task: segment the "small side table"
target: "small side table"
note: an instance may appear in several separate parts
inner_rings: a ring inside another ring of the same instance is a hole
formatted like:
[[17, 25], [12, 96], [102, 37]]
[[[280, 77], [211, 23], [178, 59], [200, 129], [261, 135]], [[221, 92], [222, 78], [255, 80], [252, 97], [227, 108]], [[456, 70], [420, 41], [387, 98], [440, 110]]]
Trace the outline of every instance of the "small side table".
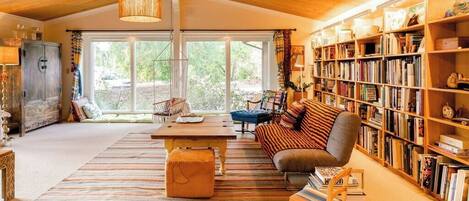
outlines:
[[2, 197], [3, 197], [5, 201], [9, 201], [14, 199], [15, 195], [15, 182], [14, 178], [15, 174], [15, 156], [13, 151], [8, 149], [0, 149], [0, 169], [2, 173]]

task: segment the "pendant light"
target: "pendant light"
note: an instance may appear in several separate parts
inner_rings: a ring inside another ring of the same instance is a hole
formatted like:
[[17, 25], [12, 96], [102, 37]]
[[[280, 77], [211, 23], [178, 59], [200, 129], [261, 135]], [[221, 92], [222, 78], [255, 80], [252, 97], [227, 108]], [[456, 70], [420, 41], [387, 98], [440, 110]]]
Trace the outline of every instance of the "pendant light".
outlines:
[[119, 16], [122, 21], [135, 22], [161, 22], [161, 0], [119, 0]]

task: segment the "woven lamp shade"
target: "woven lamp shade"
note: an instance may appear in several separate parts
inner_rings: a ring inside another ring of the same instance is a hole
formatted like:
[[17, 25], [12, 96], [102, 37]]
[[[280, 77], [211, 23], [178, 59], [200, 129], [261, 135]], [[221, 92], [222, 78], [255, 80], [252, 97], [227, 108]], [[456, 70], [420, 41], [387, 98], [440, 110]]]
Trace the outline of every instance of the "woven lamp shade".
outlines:
[[131, 22], [157, 22], [161, 21], [161, 0], [119, 0], [119, 16], [121, 20]]
[[0, 65], [19, 65], [19, 51], [17, 47], [12, 47], [0, 46]]

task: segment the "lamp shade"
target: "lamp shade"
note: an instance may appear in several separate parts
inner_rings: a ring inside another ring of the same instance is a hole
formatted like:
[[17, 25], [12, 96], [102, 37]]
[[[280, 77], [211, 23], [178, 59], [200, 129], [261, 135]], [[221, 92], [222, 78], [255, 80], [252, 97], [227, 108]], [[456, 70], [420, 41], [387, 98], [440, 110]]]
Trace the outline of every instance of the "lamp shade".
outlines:
[[19, 65], [19, 51], [17, 47], [12, 47], [0, 46], [0, 65]]
[[161, 0], [119, 0], [119, 16], [121, 20], [131, 22], [157, 22], [161, 21]]

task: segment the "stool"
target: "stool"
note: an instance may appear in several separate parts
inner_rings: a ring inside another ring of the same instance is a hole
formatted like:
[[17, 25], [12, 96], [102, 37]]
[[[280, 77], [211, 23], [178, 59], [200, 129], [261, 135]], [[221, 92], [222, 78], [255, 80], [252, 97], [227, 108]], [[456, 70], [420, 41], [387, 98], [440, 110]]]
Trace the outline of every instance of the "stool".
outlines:
[[208, 198], [213, 196], [214, 192], [214, 187], [215, 181], [214, 177], [215, 171], [215, 158], [214, 151], [211, 149], [198, 150], [190, 149], [175, 149], [168, 155], [166, 166], [166, 195], [169, 197], [192, 198]]

